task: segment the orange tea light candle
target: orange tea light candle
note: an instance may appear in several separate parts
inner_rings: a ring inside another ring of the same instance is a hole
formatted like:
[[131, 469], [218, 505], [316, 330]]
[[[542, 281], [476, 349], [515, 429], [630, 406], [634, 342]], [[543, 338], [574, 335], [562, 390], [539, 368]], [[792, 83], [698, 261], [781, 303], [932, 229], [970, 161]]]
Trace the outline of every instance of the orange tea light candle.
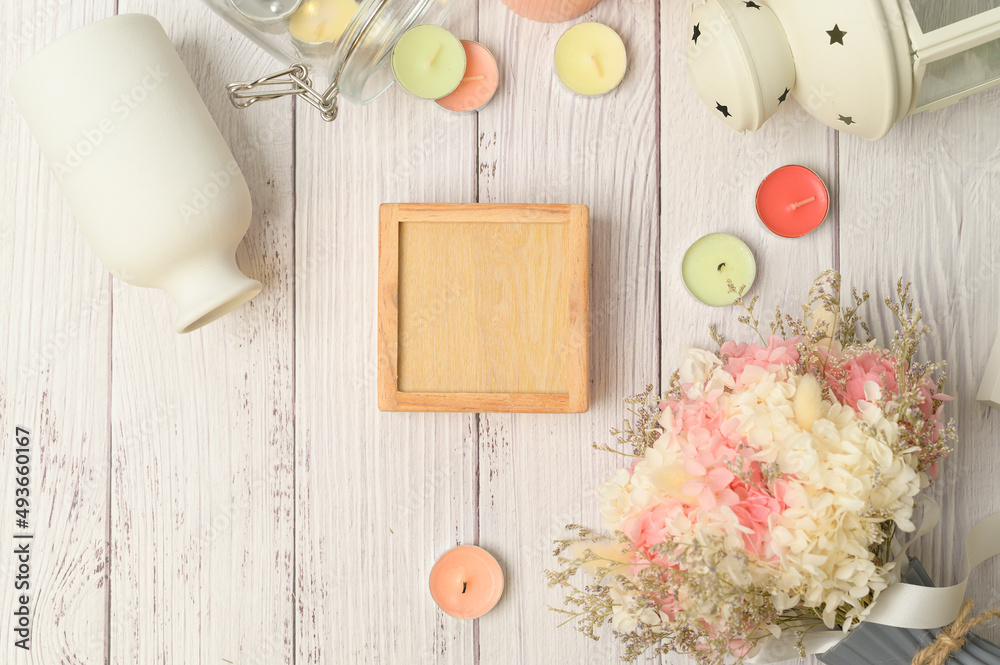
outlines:
[[578, 94], [591, 96], [605, 94], [619, 85], [626, 73], [627, 59], [624, 43], [619, 35], [608, 26], [594, 22], [584, 22], [570, 27], [558, 40], [554, 55], [556, 73], [565, 86]]
[[443, 611], [453, 617], [461, 619], [475, 619], [487, 613], [496, 605], [503, 591], [503, 574], [497, 561], [489, 552], [479, 547], [467, 545], [457, 547], [447, 552], [436, 562], [431, 571], [429, 581], [430, 592], [434, 600]]
[[796, 238], [804, 236], [818, 227], [825, 219], [829, 210], [829, 193], [824, 183], [817, 174], [805, 167], [797, 165], [789, 165], [777, 169], [764, 179], [758, 189], [755, 202], [757, 213], [763, 224], [776, 235], [787, 238]]
[[436, 101], [441, 107], [454, 112], [466, 112], [479, 110], [491, 100], [497, 90], [499, 79], [499, 71], [497, 63], [491, 52], [479, 43], [467, 40], [461, 40], [466, 53], [467, 65], [462, 81], [454, 92]]

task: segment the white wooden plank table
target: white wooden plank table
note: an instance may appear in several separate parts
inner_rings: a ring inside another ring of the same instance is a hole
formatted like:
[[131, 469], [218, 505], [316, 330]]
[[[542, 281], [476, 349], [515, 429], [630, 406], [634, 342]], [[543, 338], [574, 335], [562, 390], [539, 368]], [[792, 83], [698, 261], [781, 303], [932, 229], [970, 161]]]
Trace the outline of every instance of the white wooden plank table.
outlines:
[[[933, 493], [944, 504], [945, 524], [915, 548], [937, 581], [953, 582], [962, 556], [961, 537], [974, 520], [1000, 508], [998, 414], [975, 403], [973, 395], [1000, 321], [997, 257], [1000, 252], [1000, 92], [987, 93], [941, 112], [905, 120], [884, 141], [869, 143], [828, 130], [790, 103], [757, 134], [741, 137], [728, 131], [697, 102], [684, 73], [687, 3], [605, 0], [588, 17], [614, 26], [625, 38], [631, 61], [624, 84], [609, 96], [585, 100], [562, 89], [549, 65], [554, 42], [566, 27], [531, 23], [512, 14], [497, 0], [469, 1], [450, 27], [489, 46], [502, 64], [501, 91], [479, 115], [453, 115], [394, 90], [364, 109], [345, 105], [336, 123], [323, 123], [312, 107], [283, 100], [236, 112], [224, 97], [222, 84], [272, 70], [274, 62], [196, 0], [1, 0], [0, 81], [37, 49], [70, 29], [115, 13], [148, 12], [163, 22], [238, 159], [254, 191], [255, 217], [237, 259], [266, 289], [247, 306], [189, 336], [174, 335], [167, 296], [113, 282], [84, 241], [6, 89], [0, 95], [0, 308], [1, 547], [10, 551], [14, 426], [31, 428], [36, 447], [32, 470], [35, 527], [33, 649], [16, 650], [8, 628], [14, 601], [10, 556], [0, 556], [0, 662], [37, 665], [422, 663], [615, 663], [620, 652], [609, 639], [595, 644], [558, 623], [541, 571], [552, 565], [551, 542], [568, 522], [599, 523], [593, 488], [619, 461], [589, 448], [622, 418], [621, 399], [673, 370], [685, 345], [709, 343], [707, 324], [718, 323], [724, 335], [742, 334], [729, 312], [702, 307], [687, 295], [679, 278], [680, 257], [691, 242], [710, 230], [737, 233], [751, 245], [761, 266], [755, 292], [770, 306], [795, 307], [821, 269], [840, 268], [847, 284], [886, 292], [900, 275], [909, 278], [934, 330], [930, 355], [947, 358], [962, 440]], [[376, 407], [375, 347], [377, 206], [384, 201], [586, 203], [592, 214], [591, 332], [591, 411], [580, 415], [381, 414]], [[438, 612], [425, 588], [430, 566], [441, 553], [458, 543], [479, 543], [496, 553], [507, 575], [508, 590], [495, 610], [476, 622], [457, 622]], [[755, 221], [752, 193], [767, 172], [785, 163], [804, 163], [826, 179], [835, 204], [829, 221], [805, 240], [776, 239]], [[971, 594], [982, 607], [999, 604], [1000, 564], [975, 574]], [[890, 321], [878, 314], [875, 328], [884, 333]]]

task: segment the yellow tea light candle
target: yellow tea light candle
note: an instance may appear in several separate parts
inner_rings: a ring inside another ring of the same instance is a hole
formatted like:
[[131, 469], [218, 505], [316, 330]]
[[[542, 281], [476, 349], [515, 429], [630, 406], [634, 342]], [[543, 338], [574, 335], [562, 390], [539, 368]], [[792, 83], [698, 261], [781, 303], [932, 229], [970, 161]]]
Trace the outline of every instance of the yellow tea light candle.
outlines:
[[415, 26], [403, 34], [395, 44], [391, 58], [392, 70], [397, 82], [408, 92], [423, 99], [436, 100], [449, 95], [457, 89], [465, 74], [467, 63], [466, 51], [460, 40], [448, 31], [438, 26], [427, 24]]
[[730, 281], [738, 292], [742, 289], [744, 294], [752, 285], [756, 275], [756, 266], [753, 254], [745, 243], [737, 237], [722, 233], [713, 233], [700, 238], [687, 250], [682, 263], [682, 274], [684, 282], [690, 292], [700, 301], [711, 306], [722, 306], [731, 304], [737, 297], [737, 293], [731, 292], [729, 287]]
[[288, 27], [290, 34], [295, 38], [303, 42], [312, 43], [319, 43], [336, 41], [343, 35], [355, 14], [359, 5], [355, 0], [305, 0], [290, 17]]
[[586, 22], [572, 26], [561, 36], [556, 45], [554, 58], [556, 73], [564, 85], [572, 91], [582, 95], [599, 95], [607, 93], [617, 87], [624, 77], [627, 66], [627, 57], [624, 44], [620, 36], [608, 26], [594, 22]]

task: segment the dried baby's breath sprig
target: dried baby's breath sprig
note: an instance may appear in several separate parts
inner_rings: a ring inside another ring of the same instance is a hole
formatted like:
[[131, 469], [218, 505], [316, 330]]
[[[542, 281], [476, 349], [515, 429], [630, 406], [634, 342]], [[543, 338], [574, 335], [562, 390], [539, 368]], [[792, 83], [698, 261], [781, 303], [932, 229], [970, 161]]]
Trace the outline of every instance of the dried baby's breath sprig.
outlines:
[[709, 332], [712, 339], [717, 345], [721, 348], [725, 342], [725, 340], [719, 333], [715, 324], [709, 324]]
[[[700, 665], [722, 665], [727, 655], [735, 656], [737, 664], [760, 639], [770, 635], [768, 626], [779, 626], [786, 630], [803, 632], [822, 624], [822, 619], [812, 614], [796, 613], [783, 617], [775, 608], [771, 599], [778, 583], [776, 576], [763, 582], [731, 583], [713, 572], [722, 565], [739, 567], [747, 564], [745, 552], [727, 551], [722, 542], [688, 543], [669, 541], [652, 548], [650, 552], [623, 549], [622, 558], [631, 562], [631, 574], [622, 575], [622, 562], [605, 558], [590, 545], [616, 543], [627, 549], [628, 541], [624, 534], [616, 534], [617, 538], [603, 537], [571, 524], [570, 529], [586, 535], [583, 541], [563, 540], [559, 553], [560, 571], [546, 571], [549, 586], [560, 587], [567, 592], [564, 608], [554, 608], [582, 633], [595, 640], [599, 639], [601, 629], [610, 624], [613, 633], [623, 644], [623, 660], [631, 662], [644, 655], [675, 653], [690, 654]], [[574, 584], [571, 579], [580, 569], [596, 569], [595, 584], [584, 586]]]
[[664, 393], [663, 400], [676, 401], [682, 398], [682, 390], [679, 370], [676, 370], [670, 374], [667, 390]]
[[843, 307], [842, 312], [839, 332], [839, 340], [843, 346], [848, 347], [854, 345], [858, 340], [857, 335], [859, 326], [865, 332], [866, 338], [865, 343], [871, 342], [873, 338], [866, 322], [860, 318], [859, 309], [869, 301], [870, 295], [867, 291], [859, 292], [856, 288], [852, 290], [853, 305], [849, 307]]
[[772, 321], [769, 325], [772, 335], [779, 335], [782, 337], [787, 337], [787, 326], [782, 314], [780, 307], [776, 306], [774, 319]]
[[731, 280], [728, 280], [729, 292], [737, 295], [732, 304], [738, 309], [742, 309], [745, 313], [738, 316], [738, 321], [753, 330], [762, 343], [766, 344], [766, 339], [760, 331], [759, 326], [760, 322], [755, 313], [755, 309], [759, 299], [759, 295], [754, 295], [749, 302], [745, 301], [743, 295], [746, 287], [736, 289]]
[[[598, 450], [627, 456], [642, 457], [647, 449], [653, 445], [661, 432], [657, 423], [660, 413], [658, 406], [651, 398], [654, 393], [654, 388], [651, 384], [646, 387], [645, 391], [624, 400], [628, 406], [627, 411], [631, 416], [624, 418], [620, 427], [611, 430], [611, 434], [615, 439], [617, 447], [594, 443], [593, 447]], [[621, 448], [627, 449], [631, 448], [630, 452], [624, 452]]]

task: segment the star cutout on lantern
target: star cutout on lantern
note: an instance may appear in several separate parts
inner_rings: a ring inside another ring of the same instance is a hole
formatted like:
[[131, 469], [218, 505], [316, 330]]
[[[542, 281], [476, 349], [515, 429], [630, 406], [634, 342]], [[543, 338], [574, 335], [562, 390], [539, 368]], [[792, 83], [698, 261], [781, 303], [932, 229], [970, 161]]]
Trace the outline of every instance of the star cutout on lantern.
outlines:
[[844, 45], [843, 37], [848, 33], [839, 29], [839, 24], [835, 24], [834, 28], [826, 32], [830, 38], [830, 45], [837, 44]]
[[717, 106], [716, 107], [719, 112], [725, 117], [731, 117], [731, 113], [729, 112], [728, 107], [721, 104], [717, 102]]
[[761, 6], [752, 0], [750, 0], [745, 2], [746, 7], [749, 8], [755, 8], [759, 10], [761, 9]]
[[853, 117], [849, 116], [839, 115], [839, 120], [849, 126], [853, 124], [855, 124]]
[[694, 25], [692, 41], [696, 44], [698, 40], [701, 35], [700, 27], [700, 23]]
[[786, 101], [790, 90], [789, 88], [786, 88], [782, 94], [778, 99], [779, 103], [780, 104]]

